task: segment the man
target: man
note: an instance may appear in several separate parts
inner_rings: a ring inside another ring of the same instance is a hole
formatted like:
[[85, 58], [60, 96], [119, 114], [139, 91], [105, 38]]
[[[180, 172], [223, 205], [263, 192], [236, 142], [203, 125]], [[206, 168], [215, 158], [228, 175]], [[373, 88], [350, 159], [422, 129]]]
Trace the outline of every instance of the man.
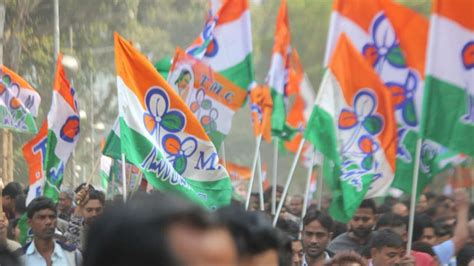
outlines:
[[33, 234], [33, 241], [24, 246], [23, 249], [24, 254], [22, 258], [25, 266], [60, 265], [66, 265], [71, 266], [78, 265], [82, 265], [82, 257], [80, 252], [73, 247], [64, 244], [60, 242], [54, 241], [54, 236], [57, 220], [57, 213], [56, 206], [52, 200], [45, 197], [40, 197], [35, 199], [28, 205], [27, 212], [28, 222]]
[[66, 242], [77, 247], [81, 250], [84, 250], [85, 244], [85, 237], [90, 226], [101, 213], [102, 213], [105, 202], [105, 197], [103, 193], [94, 189], [83, 187], [76, 195], [76, 199], [77, 205], [71, 218], [67, 226], [64, 236], [66, 238]]
[[420, 215], [416, 215], [415, 218], [415, 225], [414, 230], [416, 230], [413, 235], [414, 242], [415, 241], [421, 241], [431, 245], [431, 246], [435, 246], [437, 243], [437, 237], [436, 237], [434, 224], [430, 217], [428, 215], [422, 214]]
[[23, 192], [21, 184], [17, 182], [9, 182], [5, 187], [2, 192], [2, 203], [3, 211], [6, 215], [8, 220], [16, 218], [15, 217], [15, 200], [18, 196], [23, 194]]
[[292, 239], [291, 245], [292, 249], [292, 265], [295, 266], [301, 266], [302, 262], [303, 253], [303, 249], [302, 242], [296, 238], [297, 239]]
[[288, 211], [293, 215], [299, 218], [300, 218], [302, 213], [303, 205], [304, 198], [300, 195], [294, 195], [290, 198], [289, 202]]
[[396, 233], [389, 229], [384, 229], [379, 231], [372, 237], [370, 247], [371, 261], [370, 259], [369, 265], [374, 266], [381, 266], [406, 265], [415, 265], [412, 260], [409, 264], [405, 257], [402, 261], [403, 247], [403, 241], [401, 237]]
[[63, 219], [61, 220], [69, 221], [73, 211], [73, 202], [74, 194], [72, 190], [66, 188], [62, 188], [60, 194], [59, 193], [58, 206], [58, 218]]
[[349, 222], [348, 227], [348, 232], [342, 234], [330, 242], [328, 246], [328, 250], [333, 253], [337, 253], [341, 251], [349, 250], [353, 250], [362, 255], [371, 238], [373, 229], [376, 222], [376, 207], [375, 202], [371, 199], [367, 199], [362, 202], [360, 206]]
[[330, 256], [326, 249], [327, 246], [332, 237], [332, 230], [333, 222], [331, 218], [319, 211], [312, 210], [306, 214], [303, 220], [303, 229], [302, 236], [303, 250], [304, 252], [302, 265], [307, 266], [321, 266], [330, 260]]
[[392, 212], [401, 216], [404, 217], [408, 216], [409, 213], [408, 208], [404, 203], [399, 202], [392, 206]]

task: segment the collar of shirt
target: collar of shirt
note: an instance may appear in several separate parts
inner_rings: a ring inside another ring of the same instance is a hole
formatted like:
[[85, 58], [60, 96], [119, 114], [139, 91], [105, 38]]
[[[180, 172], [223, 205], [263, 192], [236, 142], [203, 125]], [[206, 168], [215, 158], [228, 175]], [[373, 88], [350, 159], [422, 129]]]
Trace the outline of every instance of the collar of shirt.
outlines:
[[[51, 260], [53, 261], [65, 259], [65, 255], [63, 250], [59, 244], [55, 241], [54, 242], [54, 248]], [[26, 252], [27, 257], [28, 256], [33, 255], [37, 255], [42, 256], [37, 250], [35, 245], [35, 241], [33, 240]]]
[[[309, 266], [309, 265], [306, 260], [306, 254], [303, 254], [302, 263], [301, 265], [304, 266]], [[324, 253], [325, 257], [324, 262], [327, 262], [331, 260], [331, 258], [327, 252], [325, 251]]]

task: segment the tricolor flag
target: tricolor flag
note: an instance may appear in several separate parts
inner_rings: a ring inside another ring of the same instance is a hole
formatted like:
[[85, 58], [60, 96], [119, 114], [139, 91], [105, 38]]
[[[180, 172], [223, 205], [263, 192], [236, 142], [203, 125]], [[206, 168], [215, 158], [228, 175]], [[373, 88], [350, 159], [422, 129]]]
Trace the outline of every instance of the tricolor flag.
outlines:
[[262, 134], [263, 139], [269, 143], [271, 143], [271, 119], [273, 103], [270, 90], [267, 85], [256, 85], [251, 87], [250, 94], [250, 105], [252, 122], [253, 126], [253, 131], [256, 138], [261, 134]]
[[250, 14], [248, 0], [213, 0], [210, 2], [211, 8], [208, 18], [202, 33], [187, 50], [186, 52], [201, 60], [228, 79], [241, 88], [247, 90], [254, 79], [254, 71], [252, 57], [252, 38]]
[[29, 187], [28, 194], [26, 200], [26, 206], [35, 198], [41, 196], [43, 189], [45, 180], [44, 171], [44, 167], [46, 156], [46, 146], [47, 142], [48, 130], [47, 123], [43, 123], [42, 127], [36, 136], [23, 146], [23, 153], [25, 160], [28, 165], [29, 169]]
[[305, 131], [305, 138], [311, 142], [325, 157], [325, 164], [332, 166], [332, 173], [326, 172], [325, 176], [328, 184], [333, 193], [333, 198], [330, 212], [334, 218], [340, 221], [348, 221], [364, 199], [383, 195], [392, 183], [395, 167], [397, 139], [396, 124], [391, 96], [376, 73], [351, 43], [344, 33], [340, 38], [329, 63], [316, 99], [313, 111]]
[[53, 92], [51, 108], [48, 114], [46, 122], [48, 131], [47, 137], [46, 152], [44, 168], [46, 180], [45, 179], [43, 195], [57, 201], [61, 184], [63, 179], [64, 171], [68, 160], [75, 147], [79, 137], [80, 127], [80, 122], [78, 105], [75, 91], [68, 80], [62, 64], [62, 55], [60, 54], [57, 59], [55, 76], [53, 86]]
[[247, 96], [247, 91], [240, 88], [218, 73], [214, 72], [210, 67], [191, 56], [187, 55], [183, 50], [177, 49], [168, 77], [168, 82], [179, 94], [183, 100], [194, 114], [218, 150], [222, 142], [229, 133], [232, 125], [232, 118], [234, 114], [244, 103]]
[[[308, 78], [305, 73], [297, 52], [294, 48], [291, 55], [291, 66], [289, 75], [288, 92], [289, 95], [294, 95], [295, 97], [294, 103], [289, 112], [288, 111], [287, 122], [292, 127], [297, 129], [297, 133], [293, 139], [285, 143], [285, 147], [292, 152], [296, 153], [303, 136], [304, 130], [311, 114], [315, 99], [315, 95], [314, 90]], [[303, 148], [302, 155], [304, 157], [308, 157], [313, 151], [312, 145], [310, 143], [306, 142]]]
[[0, 127], [5, 128], [12, 129], [19, 132], [37, 133], [37, 128], [34, 119], [37, 115], [41, 99], [40, 95], [23, 79], [16, 73], [4, 66], [0, 66]]
[[112, 181], [111, 178], [112, 167], [113, 159], [107, 156], [103, 155], [101, 155], [100, 164], [100, 168], [99, 175], [101, 179], [101, 185], [103, 190], [108, 194], [109, 184]]
[[[418, 138], [419, 125], [421, 114], [421, 102], [424, 84], [424, 73], [428, 28], [428, 19], [405, 7], [390, 0], [362, 0], [358, 1], [338, 0], [333, 2], [333, 10], [325, 59], [325, 64], [327, 65], [341, 33], [345, 33], [358, 50], [372, 66], [378, 74], [391, 94], [395, 105], [395, 116], [397, 120], [398, 128], [397, 166], [393, 186], [409, 193], [411, 192], [413, 169], [414, 169], [416, 142]], [[418, 187], [420, 192], [430, 180], [432, 175], [444, 169], [436, 163], [436, 157], [440, 151], [440, 146], [429, 141], [423, 143], [419, 182]], [[455, 158], [456, 154], [446, 151], [449, 156]]]
[[281, 0], [279, 11], [277, 18], [272, 57], [269, 71], [266, 82], [271, 89], [273, 101], [273, 109], [271, 125], [273, 131], [280, 132], [285, 130], [286, 116], [286, 98], [287, 94], [286, 89], [288, 81], [288, 73], [289, 69], [291, 48], [290, 46], [291, 40], [287, 7], [286, 0]]
[[234, 163], [227, 161], [224, 164], [230, 177], [232, 181], [236, 181], [249, 180], [251, 175], [251, 171], [250, 167], [248, 167]]
[[423, 110], [422, 131], [423, 138], [433, 140], [455, 151], [464, 153], [474, 157], [474, 148], [472, 140], [474, 136], [474, 8], [474, 2], [466, 0], [436, 0], [433, 4], [429, 37], [428, 54], [426, 66], [426, 80]]
[[232, 192], [230, 179], [223, 166], [219, 164], [218, 154], [214, 146], [197, 119], [187, 105], [171, 87], [155, 70], [152, 64], [129, 43], [115, 33], [115, 60], [117, 75], [117, 79], [121, 149], [127, 161], [140, 168], [148, 182], [157, 189], [176, 192], [209, 208], [219, 207], [230, 203]]

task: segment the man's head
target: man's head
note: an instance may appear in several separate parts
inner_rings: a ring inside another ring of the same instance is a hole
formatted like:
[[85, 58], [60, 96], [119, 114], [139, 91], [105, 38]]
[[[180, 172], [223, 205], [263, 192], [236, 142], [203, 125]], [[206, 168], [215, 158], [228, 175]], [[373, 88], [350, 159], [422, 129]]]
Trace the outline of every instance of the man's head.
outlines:
[[58, 210], [61, 212], [68, 212], [72, 208], [72, 204], [74, 196], [74, 194], [72, 190], [68, 189], [62, 189], [59, 195], [58, 206]]
[[375, 202], [371, 199], [365, 199], [361, 204], [352, 218], [349, 222], [349, 232], [353, 234], [351, 235], [361, 240], [368, 240], [368, 238], [371, 233], [376, 222], [376, 207]]
[[2, 192], [2, 203], [4, 211], [6, 211], [12, 214], [15, 212], [15, 200], [18, 196], [23, 194], [22, 187], [20, 183], [16, 182], [9, 182], [5, 187]]
[[85, 224], [89, 225], [102, 213], [104, 205], [105, 205], [105, 198], [104, 194], [100, 191], [94, 190], [90, 190], [88, 193], [88, 198], [86, 202], [83, 207], [83, 215]]
[[32, 230], [34, 237], [39, 239], [48, 240], [53, 238], [56, 226], [57, 220], [56, 206], [52, 200], [48, 198], [44, 197], [38, 197], [30, 202], [27, 209], [28, 224]]
[[289, 207], [288, 211], [292, 214], [297, 216], [300, 217], [302, 212], [304, 198], [300, 195], [294, 195], [290, 198], [288, 206]]
[[292, 250], [292, 265], [295, 266], [299, 266], [302, 264], [303, 248], [302, 243], [301, 241], [297, 239], [293, 239], [291, 244]]
[[399, 202], [392, 206], [392, 212], [399, 215], [403, 217], [408, 216], [408, 207], [403, 203]]
[[437, 244], [437, 238], [435, 234], [434, 224], [430, 217], [426, 215], [418, 215], [416, 216], [415, 217], [415, 225], [414, 230], [417, 232], [414, 232], [413, 237], [414, 241], [421, 241], [429, 244], [433, 246]]
[[304, 253], [308, 256], [315, 259], [320, 257], [320, 256], [324, 255], [326, 248], [332, 237], [333, 220], [328, 216], [319, 211], [309, 211], [305, 216], [303, 220], [303, 227], [302, 238]]
[[396, 233], [389, 229], [379, 230], [371, 239], [370, 248], [373, 266], [387, 266], [396, 265], [401, 257], [403, 250], [403, 241], [401, 237]]
[[416, 212], [419, 213], [425, 212], [428, 208], [428, 200], [425, 194], [421, 194], [419, 197], [419, 199], [416, 205]]
[[394, 213], [385, 213], [380, 216], [377, 221], [376, 228], [377, 230], [390, 229], [394, 232], [398, 234], [406, 243], [407, 239], [407, 225], [405, 221], [404, 217]]

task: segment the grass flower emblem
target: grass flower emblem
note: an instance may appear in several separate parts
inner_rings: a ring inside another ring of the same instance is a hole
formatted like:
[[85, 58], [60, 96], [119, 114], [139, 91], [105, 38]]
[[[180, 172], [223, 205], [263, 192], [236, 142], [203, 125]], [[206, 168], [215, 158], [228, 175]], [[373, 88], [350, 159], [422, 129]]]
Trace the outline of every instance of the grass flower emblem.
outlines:
[[162, 146], [166, 153], [168, 153], [168, 160], [172, 163], [173, 167], [180, 175], [183, 174], [186, 169], [187, 165], [187, 158], [193, 155], [197, 148], [198, 144], [196, 139], [192, 137], [188, 137], [182, 140], [176, 135], [172, 134], [168, 134], [163, 137]]

